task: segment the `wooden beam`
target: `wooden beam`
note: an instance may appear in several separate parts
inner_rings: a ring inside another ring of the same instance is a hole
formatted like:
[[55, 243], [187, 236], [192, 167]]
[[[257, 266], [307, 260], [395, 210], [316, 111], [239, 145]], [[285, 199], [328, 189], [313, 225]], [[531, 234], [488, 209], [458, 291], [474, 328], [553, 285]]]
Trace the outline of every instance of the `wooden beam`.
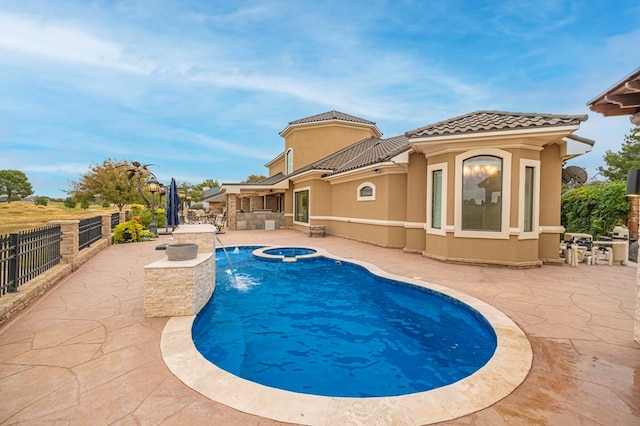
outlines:
[[640, 79], [636, 79], [636, 80], [629, 81], [625, 83], [625, 87], [630, 90], [638, 92], [640, 92]]
[[624, 94], [606, 95], [605, 100], [625, 108], [630, 107], [640, 107], [640, 93], [632, 93], [628, 94]]
[[590, 105], [589, 107], [592, 111], [603, 114], [605, 116], [612, 116], [627, 115], [635, 113], [636, 108], [632, 107], [626, 108], [621, 107], [615, 104], [596, 104], [594, 105]]

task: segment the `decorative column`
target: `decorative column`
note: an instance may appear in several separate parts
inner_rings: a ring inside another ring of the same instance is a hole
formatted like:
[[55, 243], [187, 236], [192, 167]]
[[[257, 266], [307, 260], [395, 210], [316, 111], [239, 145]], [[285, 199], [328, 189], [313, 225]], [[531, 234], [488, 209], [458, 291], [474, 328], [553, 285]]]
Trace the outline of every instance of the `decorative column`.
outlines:
[[58, 221], [51, 221], [47, 223], [50, 225], [59, 225], [61, 229], [61, 242], [60, 246], [61, 262], [72, 266], [72, 270], [75, 270], [76, 259], [79, 252], [79, 220], [60, 220]]
[[227, 228], [230, 230], [237, 230], [237, 221], [236, 212], [237, 214], [236, 208], [237, 198], [235, 194], [227, 194]]
[[107, 215], [101, 215], [102, 219], [101, 234], [102, 235], [101, 239], [106, 240], [110, 246], [112, 242], [111, 233], [111, 215], [109, 214]]

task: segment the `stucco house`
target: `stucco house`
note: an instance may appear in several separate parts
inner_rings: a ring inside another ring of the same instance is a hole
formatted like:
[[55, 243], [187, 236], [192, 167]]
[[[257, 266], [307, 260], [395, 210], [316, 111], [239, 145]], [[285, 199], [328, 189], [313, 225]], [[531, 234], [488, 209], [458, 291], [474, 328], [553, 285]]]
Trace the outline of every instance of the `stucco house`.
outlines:
[[523, 267], [537, 266], [545, 262], [560, 262], [558, 246], [563, 228], [560, 223], [562, 169], [565, 161], [591, 151], [594, 142], [573, 134], [588, 116], [488, 111], [477, 111], [412, 130], [390, 138], [384, 138], [374, 122], [337, 111], [331, 111], [290, 122], [280, 134], [284, 139], [284, 151], [267, 164], [270, 176], [262, 182], [250, 184], [223, 183], [221, 190], [227, 197], [228, 229], [259, 229], [263, 223], [306, 231], [311, 225], [325, 225], [326, 233], [382, 246], [398, 248], [443, 261]]

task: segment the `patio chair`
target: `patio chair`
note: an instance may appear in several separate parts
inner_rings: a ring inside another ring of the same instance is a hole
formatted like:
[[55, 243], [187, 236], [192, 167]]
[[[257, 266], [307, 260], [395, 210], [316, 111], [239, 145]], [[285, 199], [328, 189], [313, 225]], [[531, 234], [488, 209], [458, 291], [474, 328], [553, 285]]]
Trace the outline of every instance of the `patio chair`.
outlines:
[[224, 228], [226, 224], [227, 218], [227, 212], [225, 211], [222, 216], [221, 220], [219, 221], [216, 220], [215, 224], [214, 224], [216, 228], [216, 233], [224, 233]]

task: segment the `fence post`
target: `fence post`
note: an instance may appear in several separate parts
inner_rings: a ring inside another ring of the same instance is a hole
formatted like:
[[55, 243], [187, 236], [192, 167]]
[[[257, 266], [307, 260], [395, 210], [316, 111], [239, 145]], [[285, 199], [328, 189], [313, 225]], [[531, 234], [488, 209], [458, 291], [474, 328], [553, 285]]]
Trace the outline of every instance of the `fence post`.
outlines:
[[121, 224], [127, 221], [126, 219], [127, 213], [127, 211], [125, 210], [119, 212], [120, 216], [119, 223]]
[[108, 245], [111, 245], [111, 214], [106, 214], [108, 215], [102, 215], [101, 238], [101, 239], [105, 239], [108, 241]]
[[61, 220], [57, 221], [51, 221], [47, 223], [50, 225], [59, 225], [61, 230], [61, 240], [60, 247], [61, 263], [69, 264], [72, 266], [72, 270], [76, 270], [76, 261], [79, 251], [79, 220]]
[[14, 248], [12, 252], [13, 258], [8, 264], [8, 280], [13, 283], [8, 289], [9, 292], [18, 292], [18, 286], [19, 270], [18, 266], [19, 256], [19, 233], [10, 233], [10, 246]]

